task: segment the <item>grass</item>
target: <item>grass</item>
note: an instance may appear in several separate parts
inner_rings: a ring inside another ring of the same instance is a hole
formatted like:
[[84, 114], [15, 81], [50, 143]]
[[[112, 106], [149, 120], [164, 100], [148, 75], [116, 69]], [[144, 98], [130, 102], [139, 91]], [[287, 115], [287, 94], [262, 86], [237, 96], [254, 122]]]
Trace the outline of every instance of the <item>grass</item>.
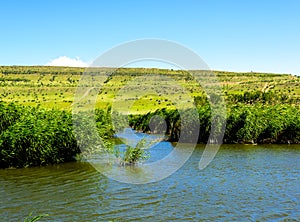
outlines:
[[33, 222], [38, 221], [43, 218], [46, 217], [50, 216], [48, 214], [44, 214], [35, 216], [32, 215], [32, 212], [31, 212], [28, 217], [27, 216], [24, 220], [24, 222]]
[[[105, 109], [112, 103], [121, 110], [130, 102], [134, 100], [134, 105], [130, 108], [130, 112], [137, 114], [145, 113], [158, 109], [174, 107], [171, 98], [178, 95], [177, 87], [180, 86], [187, 90], [192, 97], [203, 96], [204, 93], [198, 83], [194, 81], [186, 71], [177, 70], [147, 69], [128, 68], [124, 69], [122, 68], [113, 73], [103, 86], [97, 98], [96, 105], [97, 108]], [[54, 108], [71, 111], [75, 93], [82, 74], [86, 70], [82, 68], [50, 67], [39, 66], [2, 66], [0, 69], [0, 99], [5, 102], [14, 102], [21, 105], [32, 106], [38, 105], [48, 109]], [[293, 100], [293, 104], [299, 105], [300, 95], [300, 78], [292, 75], [284, 74], [252, 73], [238, 73], [218, 71], [213, 71], [218, 77], [224, 93], [226, 102], [230, 102], [231, 95], [239, 95], [246, 92], [265, 91], [272, 92], [275, 94], [286, 94]], [[148, 77], [154, 73], [172, 79], [175, 84], [166, 90], [160, 85], [162, 79], [155, 80]], [[140, 91], [147, 91], [151, 86], [155, 87], [159, 87], [161, 94], [146, 94], [141, 98], [137, 99], [140, 95]], [[110, 72], [111, 69], [104, 68], [99, 70], [101, 73]], [[121, 96], [117, 96], [120, 90], [123, 90]], [[138, 76], [141, 78], [139, 81], [134, 78]]]

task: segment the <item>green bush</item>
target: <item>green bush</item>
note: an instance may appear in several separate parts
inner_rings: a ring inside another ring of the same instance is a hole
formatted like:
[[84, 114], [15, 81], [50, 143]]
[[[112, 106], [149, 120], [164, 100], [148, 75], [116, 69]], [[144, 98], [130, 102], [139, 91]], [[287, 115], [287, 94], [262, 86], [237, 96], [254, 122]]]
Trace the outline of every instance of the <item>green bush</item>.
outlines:
[[[226, 127], [223, 142], [226, 143], [249, 143], [300, 143], [300, 112], [299, 107], [285, 104], [276, 104], [272, 105], [259, 103], [255, 104], [251, 104], [237, 103], [237, 104], [227, 106], [227, 112]], [[175, 110], [169, 110], [164, 109], [143, 115], [131, 116], [130, 123], [133, 128], [147, 132], [149, 131], [149, 121], [153, 115], [161, 115], [165, 120], [167, 124], [167, 129], [166, 133], [169, 137], [169, 141], [178, 141], [181, 131], [180, 114]], [[207, 104], [202, 106], [198, 107], [198, 111], [200, 124], [198, 142], [202, 143], [206, 143], [209, 137], [211, 128], [211, 113], [210, 106]], [[194, 124], [192, 122], [187, 125], [191, 128], [191, 132]]]
[[147, 149], [151, 146], [151, 144], [155, 142], [156, 141], [152, 141], [152, 143], [147, 143], [147, 141], [144, 137], [144, 139], [142, 139], [134, 146], [126, 145], [126, 150], [121, 154], [119, 150], [116, 150], [115, 153], [118, 158], [119, 156], [120, 162], [120, 164], [124, 166], [125, 165], [135, 165], [149, 158], [150, 157], [148, 151], [147, 153]]
[[13, 103], [7, 104], [0, 102], [0, 135], [10, 126], [14, 124], [21, 116], [25, 114], [25, 109], [22, 107], [17, 106], [14, 104]]
[[49, 164], [60, 163], [73, 160], [76, 154], [80, 152], [75, 138], [72, 131], [72, 117], [69, 113], [52, 110], [48, 111], [31, 108], [27, 109], [25, 114], [3, 132], [0, 138], [0, 167], [17, 167], [36, 166]]
[[[96, 120], [98, 124], [94, 134], [90, 134], [78, 127], [77, 137], [75, 137], [73, 125], [76, 120], [76, 115], [73, 119], [71, 113], [65, 111], [53, 110], [46, 110], [36, 107], [21, 107], [11, 104], [0, 103], [1, 128], [0, 135], [0, 168], [36, 166], [59, 163], [75, 160], [75, 156], [81, 152], [80, 146], [90, 147], [97, 146], [97, 139], [94, 135], [106, 138], [112, 137], [113, 132], [110, 126], [107, 122], [107, 117], [101, 121], [99, 120], [104, 113], [98, 112]], [[83, 121], [82, 126], [91, 131], [90, 121]], [[86, 120], [92, 118], [87, 114], [80, 117]]]
[[244, 142], [267, 143], [299, 143], [300, 139], [299, 135], [300, 133], [300, 112], [298, 108], [290, 105], [264, 105], [260, 104], [252, 105], [248, 105], [238, 104], [230, 109], [227, 120], [227, 125], [225, 135], [225, 142], [231, 143], [238, 142]]

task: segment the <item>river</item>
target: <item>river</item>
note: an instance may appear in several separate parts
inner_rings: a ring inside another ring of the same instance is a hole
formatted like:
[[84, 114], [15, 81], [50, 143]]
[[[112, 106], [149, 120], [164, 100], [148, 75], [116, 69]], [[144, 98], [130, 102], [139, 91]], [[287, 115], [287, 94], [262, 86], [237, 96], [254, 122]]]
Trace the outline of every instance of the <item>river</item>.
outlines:
[[[141, 221], [197, 221], [201, 220], [214, 221], [300, 221], [300, 145], [222, 145], [214, 160], [203, 170], [199, 170], [198, 165], [204, 146], [198, 145], [190, 158], [183, 167], [167, 178], [158, 182], [140, 185], [121, 183], [107, 178], [92, 167], [88, 162], [74, 162], [51, 166], [20, 169], [0, 169], [0, 194], [1, 198], [0, 213], [1, 221], [21, 221], [32, 212], [33, 215], [48, 214], [42, 221]], [[172, 149], [172, 143], [162, 142], [157, 155], [166, 154]]]

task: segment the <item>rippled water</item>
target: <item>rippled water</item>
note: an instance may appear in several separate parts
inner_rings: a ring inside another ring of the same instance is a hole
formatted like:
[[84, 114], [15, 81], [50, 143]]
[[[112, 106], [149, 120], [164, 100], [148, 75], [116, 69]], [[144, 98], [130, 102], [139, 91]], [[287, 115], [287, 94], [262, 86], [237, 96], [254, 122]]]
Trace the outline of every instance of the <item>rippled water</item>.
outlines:
[[[166, 179], [159, 182], [143, 185], [135, 185], [120, 183], [109, 179], [102, 175], [87, 163], [77, 162], [51, 166], [26, 169], [12, 169], [0, 170], [0, 194], [1, 198], [0, 213], [0, 221], [21, 221], [31, 212], [35, 215], [45, 213], [50, 215], [43, 221], [106, 221], [111, 220], [122, 221], [126, 220], [149, 221], [168, 221], [172, 220], [185, 221], [213, 220], [236, 221], [281, 221], [300, 220], [300, 146], [284, 145], [249, 146], [243, 145], [223, 145], [212, 163], [202, 171], [198, 170], [198, 163], [204, 147], [199, 145], [188, 162], [174, 174]], [[166, 149], [170, 149], [170, 144], [163, 143]], [[159, 147], [164, 152], [163, 147]]]

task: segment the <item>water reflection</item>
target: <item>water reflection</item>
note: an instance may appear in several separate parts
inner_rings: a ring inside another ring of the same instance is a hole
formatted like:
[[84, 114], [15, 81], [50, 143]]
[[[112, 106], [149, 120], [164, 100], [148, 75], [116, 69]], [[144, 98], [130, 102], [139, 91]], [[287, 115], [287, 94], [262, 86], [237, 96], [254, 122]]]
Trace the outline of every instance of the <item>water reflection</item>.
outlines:
[[[283, 221], [300, 220], [300, 190], [299, 186], [300, 176], [300, 146], [267, 146], [223, 145], [215, 158], [209, 166], [203, 170], [198, 169], [199, 158], [205, 146], [199, 145], [188, 162], [179, 170], [169, 177], [157, 183], [138, 185], [120, 183], [109, 179], [99, 173], [87, 163], [71, 163], [54, 166], [12, 170], [0, 170], [0, 189], [1, 200], [0, 211], [1, 221], [21, 221], [31, 212], [38, 214], [46, 213], [50, 215], [45, 221], [107, 221], [111, 220], [122, 221], [126, 220], [149, 221], [180, 221], [219, 220], [230, 221], [234, 220], [243, 221], [269, 221], [276, 220]], [[129, 173], [139, 173], [137, 168], [128, 169]]]
[[26, 217], [31, 211], [35, 214], [43, 214], [47, 213], [51, 216], [46, 219], [55, 219], [55, 215], [68, 215], [72, 218], [81, 218], [81, 212], [92, 214], [96, 212], [94, 208], [88, 207], [91, 203], [99, 205], [105, 204], [106, 198], [107, 178], [98, 173], [89, 163], [69, 163], [60, 165], [23, 169], [17, 169], [1, 170], [1, 177], [0, 181], [1, 187], [1, 198], [3, 202], [0, 208], [2, 218], [8, 218], [12, 221], [16, 221]]

